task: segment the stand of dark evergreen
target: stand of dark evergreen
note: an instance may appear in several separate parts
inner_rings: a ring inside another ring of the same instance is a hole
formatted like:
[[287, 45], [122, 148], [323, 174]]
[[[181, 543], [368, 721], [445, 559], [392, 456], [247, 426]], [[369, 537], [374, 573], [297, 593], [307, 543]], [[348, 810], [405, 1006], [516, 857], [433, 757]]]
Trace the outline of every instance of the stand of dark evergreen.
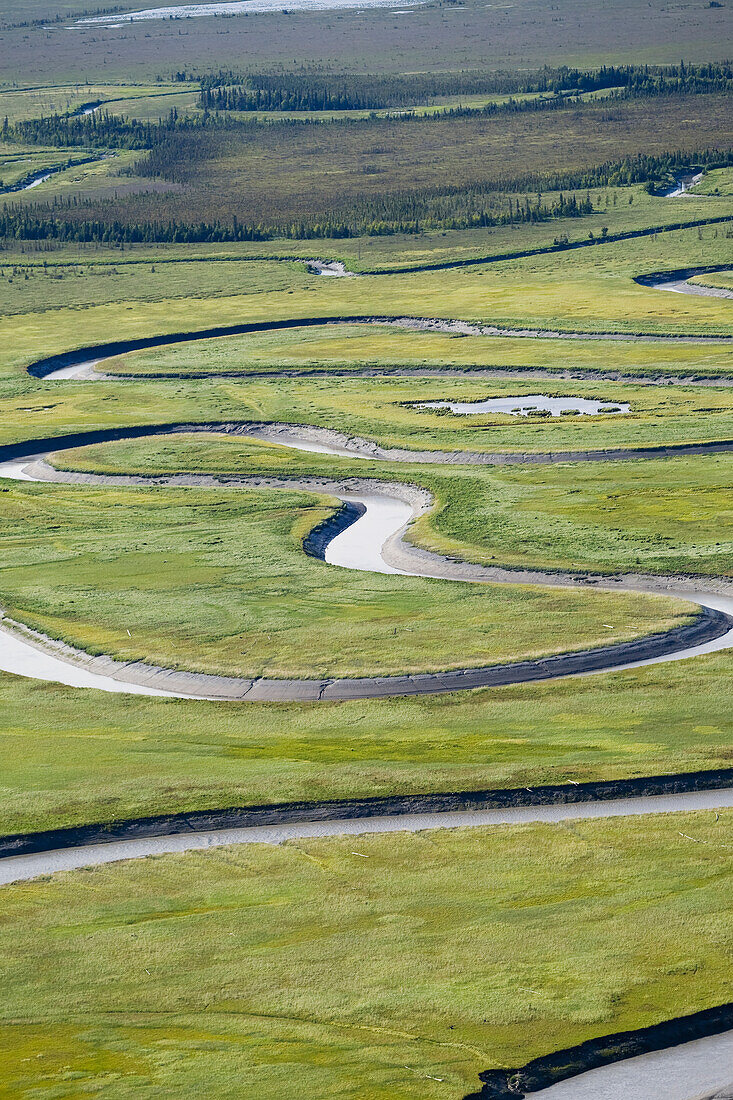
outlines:
[[[0, 214], [0, 236], [8, 239], [116, 243], [265, 241], [276, 238], [301, 239], [345, 239], [364, 235], [379, 236], [401, 233], [414, 234], [430, 229], [457, 229], [546, 221], [556, 218], [580, 217], [593, 211], [589, 198], [562, 195], [547, 203], [539, 194], [534, 199], [505, 197], [503, 208], [495, 213], [484, 209], [468, 213], [450, 213], [450, 198], [461, 200], [461, 191], [454, 196], [388, 196], [377, 202], [363, 198], [355, 217], [308, 222], [245, 224], [234, 217], [229, 225], [219, 221], [190, 224], [173, 220], [129, 224], [116, 219], [76, 218], [72, 220], [58, 215], [73, 209], [83, 210], [85, 203], [72, 200], [32, 207], [8, 206]], [[443, 212], [430, 206], [439, 206], [441, 198], [447, 209]], [[111, 212], [115, 203], [108, 202]]]
[[[733, 151], [706, 147], [695, 152], [674, 150], [653, 156], [642, 153], [588, 167], [483, 180], [453, 186], [444, 184], [409, 192], [398, 187], [379, 195], [351, 194], [325, 211], [257, 221], [239, 217], [236, 204], [225, 213], [202, 204], [172, 213], [164, 194], [146, 195], [147, 209], [136, 212], [132, 201], [122, 211], [115, 200], [75, 196], [50, 202], [6, 204], [0, 214], [0, 236], [16, 240], [100, 242], [104, 243], [257, 241], [281, 237], [296, 239], [343, 238], [472, 228], [583, 217], [593, 211], [588, 192], [591, 188], [647, 183], [652, 190], [691, 170], [733, 165]], [[317, 103], [386, 103], [423, 96], [483, 90], [581, 92], [613, 87], [615, 96], [631, 97], [671, 93], [690, 94], [733, 89], [733, 68], [725, 63], [704, 65], [605, 67], [592, 72], [547, 68], [533, 74], [469, 74], [410, 77], [329, 77], [304, 73], [246, 77], [252, 85], [269, 83], [267, 89], [235, 86], [244, 91], [264, 91], [285, 109], [286, 93], [312, 108]], [[374, 129], [386, 124], [380, 119], [366, 118], [331, 121], [284, 119], [275, 125], [210, 109], [185, 117], [174, 109], [159, 122], [128, 119], [100, 110], [81, 116], [72, 113], [3, 124], [0, 133], [3, 142], [102, 151], [114, 149], [138, 150], [143, 154], [134, 166], [134, 175], [189, 186], [191, 166], [218, 156], [230, 137], [256, 140], [261, 133], [279, 134], [282, 127], [327, 126]], [[550, 99], [511, 100], [478, 108], [454, 107], [438, 116], [488, 116], [503, 112], [587, 110], [564, 94]], [[202, 96], [229, 96], [236, 74], [222, 73], [201, 80]], [[407, 113], [390, 119], [390, 125], [433, 125], [436, 116]], [[345, 87], [352, 98], [338, 98]]]
[[[409, 105], [444, 94], [454, 96], [464, 94], [462, 89], [473, 84], [473, 79], [459, 74], [411, 77], [320, 77], [287, 76], [245, 78], [251, 83], [272, 82], [272, 87], [259, 88], [217, 83], [234, 77], [227, 73], [201, 79], [202, 114], [180, 116], [176, 108], [156, 122], [127, 119], [99, 109], [88, 115], [69, 113], [19, 121], [12, 125], [6, 117], [0, 130], [1, 141], [58, 147], [153, 149], [183, 132], [234, 130], [261, 125], [256, 119], [240, 119], [225, 112], [235, 109], [286, 111], [305, 109], [316, 112], [355, 106], [369, 108]], [[677, 94], [704, 94], [733, 91], [733, 66], [727, 63], [701, 65], [605, 67], [589, 72], [565, 69], [547, 69], [529, 79], [521, 79], [515, 74], [499, 74], [474, 80], [488, 92], [507, 83], [512, 93], [553, 92], [553, 98], [513, 99], [478, 107], [452, 106], [437, 114], [414, 115], [407, 110], [398, 117], [423, 120], [428, 126], [435, 117], [491, 116], [500, 113], [556, 110], [576, 106], [578, 93], [612, 88], [615, 99]], [[319, 125], [319, 120], [303, 119], [278, 120], [278, 126]], [[356, 126], [369, 123], [372, 119], [344, 118], [338, 124]], [[252, 97], [263, 100], [263, 106], [242, 106]]]
[[728, 63], [687, 65], [683, 62], [678, 66], [604, 66], [591, 72], [568, 68], [548, 68], [524, 74], [511, 72], [447, 74], [417, 74], [413, 76], [389, 76], [316, 73], [237, 74], [229, 70], [201, 77], [200, 107], [214, 111], [304, 111], [371, 110], [431, 105], [442, 99], [465, 96], [533, 94], [569, 95], [612, 89], [627, 94], [647, 95], [725, 91], [733, 88], [733, 68]]

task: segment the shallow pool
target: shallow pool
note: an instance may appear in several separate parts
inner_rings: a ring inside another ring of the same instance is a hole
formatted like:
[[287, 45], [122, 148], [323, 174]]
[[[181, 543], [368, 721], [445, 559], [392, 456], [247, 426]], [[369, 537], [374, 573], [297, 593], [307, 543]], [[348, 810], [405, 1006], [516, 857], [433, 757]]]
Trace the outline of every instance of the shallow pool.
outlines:
[[441, 401], [420, 403], [419, 408], [445, 408], [456, 414], [465, 415], [488, 413], [494, 412], [522, 416], [545, 413], [555, 416], [574, 413], [588, 415], [628, 413], [631, 408], [628, 404], [598, 401], [579, 397], [552, 397], [545, 395], [526, 395], [501, 398], [493, 398], [475, 402]]

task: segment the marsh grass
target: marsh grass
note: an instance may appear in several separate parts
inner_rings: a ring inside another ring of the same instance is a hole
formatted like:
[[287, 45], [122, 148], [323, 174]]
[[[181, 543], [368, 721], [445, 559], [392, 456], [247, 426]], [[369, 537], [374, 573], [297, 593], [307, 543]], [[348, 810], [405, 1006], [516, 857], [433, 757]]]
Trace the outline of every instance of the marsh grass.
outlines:
[[[733, 355], [726, 345], [667, 344], [561, 340], [530, 340], [523, 338], [454, 335], [437, 332], [406, 331], [384, 326], [333, 323], [326, 326], [250, 334], [243, 336], [200, 341], [195, 344], [154, 349], [111, 358], [99, 366], [100, 371], [131, 378], [141, 375], [173, 374], [181, 377], [222, 373], [280, 373], [284, 370], [307, 372], [333, 370], [334, 375], [367, 369], [391, 371], [424, 367], [436, 368], [565, 371], [657, 377], [664, 374], [692, 378], [702, 375], [733, 375]], [[452, 389], [451, 381], [434, 385]], [[707, 275], [706, 282], [722, 278]]]
[[480, 478], [435, 480], [433, 484], [441, 504], [436, 513], [417, 522], [410, 536], [415, 542], [452, 556], [466, 556], [487, 564], [505, 564], [513, 568], [586, 569], [603, 573], [636, 572], [730, 576], [733, 571], [733, 525], [731, 467], [729, 455], [719, 455], [576, 466], [569, 464], [543, 468], [500, 469]]
[[16, 185], [33, 174], [49, 171], [67, 162], [70, 157], [79, 156], [79, 150], [71, 150], [26, 148], [0, 143], [0, 192]]
[[[730, 813], [305, 841], [144, 860], [4, 888], [0, 941], [0, 1095], [64, 1100], [84, 1095], [379, 1100], [457, 1100], [479, 1086], [479, 1071], [717, 1004], [729, 997]], [[729, 169], [677, 204], [633, 188], [593, 188], [594, 214], [540, 224], [354, 240], [119, 249], [8, 241], [0, 258], [0, 437], [4, 442], [121, 425], [199, 420], [281, 419], [328, 426], [410, 446], [540, 450], [731, 437], [730, 391], [553, 381], [539, 387], [632, 401], [632, 416], [531, 424], [499, 419], [458, 423], [410, 408], [416, 398], [531, 391], [537, 381], [189, 379], [39, 382], [25, 372], [38, 357], [101, 341], [279, 318], [397, 313], [589, 332], [733, 334], [731, 302], [661, 293], [634, 284], [635, 274], [730, 261], [730, 225], [723, 224], [454, 270], [324, 281], [283, 258], [325, 255], [361, 272], [550, 248], [556, 236], [573, 242], [732, 213]], [[436, 696], [308, 705], [221, 703], [114, 695], [0, 674], [0, 830], [5, 834], [149, 815], [293, 801], [572, 783], [730, 767], [730, 661], [726, 653], [603, 675]], [[629, 595], [470, 586], [354, 573], [305, 559], [299, 540], [334, 502], [306, 493], [60, 487], [0, 483], [0, 599], [16, 616], [92, 650], [210, 670], [303, 675], [450, 667], [615, 640], [682, 620], [690, 606]], [[8, 0], [0, 52], [3, 79], [25, 84], [32, 70], [76, 82], [80, 64], [93, 84], [3, 92], [0, 107], [15, 118], [117, 95], [113, 110], [152, 119], [169, 106], [191, 109], [191, 82], [120, 90], [106, 81], [151, 80], [165, 68], [328, 63], [356, 71], [453, 68], [633, 60], [710, 59], [726, 40], [731, 6], [671, 11], [667, 0], [527, 3], [487, 13], [482, 0], [396, 12], [309, 13], [137, 24], [69, 33], [66, 20], [89, 0], [49, 0], [37, 25], [37, 0]], [[137, 153], [56, 176], [18, 204], [92, 202], [107, 217], [212, 213], [319, 211], [363, 193], [581, 166], [639, 150], [727, 142], [730, 103], [718, 96], [583, 107], [527, 120], [417, 120], [257, 130], [253, 141], [199, 143], [189, 161], [178, 149], [177, 179], [140, 179]], [[65, 464], [115, 470], [351, 475], [420, 481], [436, 495], [438, 508], [412, 531], [415, 540], [460, 557], [561, 569], [731, 572], [729, 457], [545, 468], [446, 469], [305, 456], [249, 441], [192, 437], [101, 447], [62, 456]], [[415, 365], [543, 367], [660, 375], [731, 375], [730, 346], [473, 339], [340, 327], [195, 345], [117, 361], [115, 370], [259, 369]], [[24, 162], [2, 152], [2, 178], [66, 153], [40, 149]]]
[[214, 703], [102, 694], [0, 674], [0, 743], [4, 782], [0, 791], [0, 830], [3, 834], [193, 810], [292, 801], [559, 784], [730, 767], [730, 658], [724, 654], [599, 676], [419, 698], [400, 698], [311, 705]]
[[[0, 718], [4, 775], [0, 814], [5, 832], [151, 813], [258, 802], [539, 783], [682, 771], [730, 764], [727, 657], [711, 657], [604, 677], [418, 700], [382, 700], [314, 707], [248, 706], [110, 696], [0, 676]], [[22, 310], [27, 293], [35, 309], [2, 322], [0, 346], [0, 436], [6, 441], [123, 424], [269, 417], [350, 425], [364, 434], [385, 431], [385, 411], [424, 433], [429, 422], [398, 403], [428, 391], [401, 383], [298, 383], [235, 379], [42, 383], [26, 377], [24, 365], [44, 354], [102, 340], [275, 317], [381, 312], [386, 300], [398, 312], [533, 323], [559, 316], [580, 326], [710, 332], [729, 327], [730, 303], [647, 291], [631, 283], [632, 274], [726, 259], [726, 236], [710, 227], [485, 268], [481, 277], [446, 273], [325, 282], [263, 259], [261, 246], [36, 252], [2, 254], [4, 263], [84, 262], [84, 277], [39, 275], [2, 284], [7, 309]], [[660, 464], [642, 499], [661, 489], [659, 502], [636, 530], [624, 499], [605, 510], [610, 487], [581, 471], [533, 470], [553, 509], [514, 471], [490, 493], [488, 473], [403, 467], [306, 456], [243, 441], [195, 439], [96, 450], [74, 461], [139, 463], [146, 472], [175, 468], [331, 474], [335, 472], [424, 479], [434, 492], [458, 496], [429, 529], [430, 537], [490, 559], [496, 542], [509, 552], [557, 563], [604, 569], [610, 545], [652, 569], [655, 553], [662, 568], [725, 569], [713, 532], [724, 466]], [[59, 632], [71, 632], [86, 615], [87, 643], [100, 645], [99, 593], [104, 592], [105, 642], [130, 643], [113, 608], [125, 607], [125, 585], [151, 584], [135, 600], [151, 620], [150, 591], [164, 590], [178, 626], [210, 612], [182, 582], [189, 565], [198, 585], [221, 585], [216, 617], [227, 602], [226, 575], [242, 558], [234, 520], [215, 519], [234, 543], [230, 557], [224, 543], [189, 550], [181, 494], [171, 493], [171, 531], [166, 530], [161, 492], [127, 491], [118, 510], [116, 491], [11, 486], [26, 510], [20, 550], [29, 567], [12, 578], [27, 608], [50, 599]], [[409, 355], [461, 364], [475, 356], [472, 340], [335, 328], [314, 334], [254, 339], [227, 345], [264, 366], [288, 360], [398, 362]], [[569, 366], [729, 373], [726, 345], [561, 344], [550, 341], [494, 341], [480, 357], [496, 364]], [[642, 419], [585, 422], [573, 431], [612, 445], [633, 422], [648, 442], [690, 430], [716, 439], [729, 405], [724, 390], [642, 390], [633, 391]], [[380, 263], [464, 257], [552, 239], [544, 226], [350, 243], [350, 259]], [[300, 556], [291, 538], [293, 517], [322, 515], [322, 502], [296, 497], [286, 520], [270, 494], [248, 530], [278, 535], [277, 562]], [[707, 510], [699, 535], [696, 519], [682, 530], [676, 514], [685, 475]], [[545, 449], [571, 425], [537, 425], [492, 426], [491, 432], [522, 431]], [[585, 531], [581, 558], [554, 510], [568, 506]], [[103, 542], [103, 525], [118, 526], [114, 553], [127, 558], [129, 569], [116, 576]], [[649, 224], [670, 208], [633, 190], [639, 218]], [[487, 532], [463, 530], [466, 500], [480, 501]], [[80, 549], [79, 593], [69, 592], [66, 568]], [[554, 305], [533, 292], [540, 280], [549, 283], [555, 270]], [[271, 251], [312, 255], [309, 243], [286, 242]], [[604, 397], [621, 396], [621, 386], [589, 384]], [[121, 263], [119, 277], [87, 264], [91, 254], [99, 265]], [[574, 502], [581, 499], [594, 514], [592, 531]], [[204, 260], [217, 255], [260, 258], [246, 263]], [[432, 396], [442, 397], [453, 380], [434, 380]], [[178, 539], [186, 557], [162, 563]], [[437, 632], [446, 608], [427, 607]], [[212, 493], [198, 515], [221, 512]], [[617, 475], [631, 487], [632, 469], [619, 464]], [[580, 494], [570, 494], [572, 471], [582, 478]], [[494, 380], [464, 394], [495, 392]], [[19, 565], [5, 524], [6, 553]], [[493, 523], [500, 513], [508, 520], [499, 536]], [[517, 542], [529, 523], [533, 533], [522, 547]], [[450, 437], [444, 417], [433, 429]], [[208, 344], [194, 349], [206, 362]], [[146, 512], [131, 503], [147, 497]]]
[[717, 287], [728, 290], [733, 290], [733, 272], [718, 272], [702, 276], [696, 276], [691, 281], [700, 285], [713, 287]]
[[22, 484], [0, 493], [5, 541], [0, 535], [0, 601], [11, 614], [42, 630], [92, 651], [171, 667], [244, 676], [311, 677], [401, 673], [487, 664], [563, 651], [604, 644], [685, 623], [692, 609], [687, 604], [634, 594], [563, 592], [516, 586], [489, 587], [368, 573], [329, 566], [304, 556], [300, 540], [328, 511], [322, 500], [285, 491], [214, 491], [29, 486]]
[[[445, 298], [459, 318], [507, 319], [506, 305], [514, 298], [514, 319], [525, 324], [533, 319], [539, 285], [553, 279], [567, 306], [593, 288], [601, 293], [596, 302], [609, 311], [612, 299], [621, 292], [627, 316], [616, 315], [612, 326], [625, 331], [663, 331], [657, 319], [665, 315], [672, 331], [678, 313], [691, 305], [689, 298], [671, 302], [668, 295], [633, 285], [632, 276], [662, 269], [721, 264], [730, 259], [729, 227], [725, 223], [505, 261], [463, 270], [446, 271], [413, 285], [408, 274], [395, 274], [388, 280], [331, 280], [307, 275], [300, 264], [273, 264], [275, 257], [322, 256], [344, 260], [350, 270], [365, 272], [506, 255], [528, 249], [552, 247], [554, 237], [566, 235], [571, 242], [600, 240], [604, 225], [611, 233], [662, 226], [686, 220], [733, 215], [730, 197], [687, 195], [683, 201], [653, 197], [636, 187], [591, 189], [590, 196], [597, 213], [582, 219], [559, 219], [550, 226], [542, 223], [409, 236], [336, 241], [275, 241], [245, 244], [133, 246], [122, 250], [98, 245], [51, 247], [48, 242], [20, 245], [13, 241], [0, 256], [0, 306], [8, 314], [41, 312], [115, 302], [124, 308], [149, 301], [188, 297], [201, 310], [205, 298], [220, 299], [224, 310], [226, 297], [281, 291], [291, 315], [310, 315], [306, 304], [322, 298], [334, 299], [336, 309], [321, 308], [320, 312], [338, 315], [338, 303], [357, 295], [361, 306], [345, 313], [385, 313], [385, 302], [418, 315], [448, 315], [441, 306]], [[103, 187], [124, 185], [112, 175], [130, 159], [124, 151], [112, 159], [60, 174], [41, 186], [47, 196], [72, 191], [74, 178], [89, 173]], [[642, 304], [641, 292], [659, 307], [656, 317], [634, 316], [634, 304]], [[716, 323], [708, 314], [708, 331], [724, 331], [725, 310], [718, 310]], [[566, 316], [566, 327], [604, 329]], [[405, 305], [411, 285], [423, 286], [422, 296]], [[22, 269], [21, 278], [7, 281], [12, 268]], [[471, 292], [480, 289], [479, 310]], [[690, 331], [695, 331], [692, 315], [685, 320]], [[548, 193], [544, 198], [551, 203], [559, 196]]]
[[132, 1096], [149, 1089], [166, 1096], [199, 1089], [211, 1097], [287, 1095], [295, 1078], [300, 1095], [411, 1100], [461, 1097], [478, 1086], [480, 1070], [506, 1066], [607, 1033], [642, 1026], [719, 1003], [727, 997], [730, 875], [729, 812], [653, 816], [635, 819], [296, 841], [277, 847], [228, 848], [101, 867], [3, 888], [8, 907], [1, 937], [5, 1052], [0, 1079], [11, 1094], [42, 1088], [52, 1073], [60, 1097], [105, 1086], [113, 1073], [115, 1095]]
[[[647, 386], [627, 382], [508, 378], [477, 379], [414, 377], [350, 378], [346, 377], [228, 379], [210, 383], [209, 395], [227, 394], [230, 409], [237, 400], [242, 420], [311, 424], [412, 451], [549, 452], [731, 439], [733, 435], [733, 393], [729, 387]], [[536, 393], [630, 403], [629, 413], [542, 419], [522, 418], [506, 413], [460, 415], [419, 407], [422, 403], [449, 399], [471, 402], [494, 397], [519, 397]], [[174, 372], [179, 359], [222, 371], [241, 362], [251, 349], [250, 337], [226, 341], [209, 341], [200, 361], [187, 352], [163, 351], [160, 360], [141, 356], [140, 367], [154, 363], [164, 370]], [[452, 339], [435, 334], [414, 338], [412, 333], [386, 336], [387, 346], [432, 351], [430, 339], [437, 339], [436, 357]], [[340, 339], [335, 335], [334, 351], [360, 349], [367, 357], [369, 348], [382, 345], [380, 332]], [[323, 339], [304, 340], [304, 348], [331, 353], [329, 329], [324, 329]], [[203, 397], [206, 383], [191, 381], [176, 384], [192, 393], [197, 384]], [[517, 358], [527, 359], [531, 349], [519, 348]], [[454, 341], [463, 350], [464, 340]]]
[[590, 570], [611, 573], [631, 571], [722, 576], [733, 572], [731, 459], [727, 454], [686, 456], [657, 459], [478, 468], [399, 464], [308, 455], [280, 446], [232, 437], [183, 436], [105, 444], [63, 452], [53, 460], [62, 468], [113, 473], [167, 474], [192, 471], [235, 476], [366, 476], [417, 483], [429, 488], [437, 500], [436, 507], [411, 527], [408, 537], [419, 544], [456, 558], [518, 568]]

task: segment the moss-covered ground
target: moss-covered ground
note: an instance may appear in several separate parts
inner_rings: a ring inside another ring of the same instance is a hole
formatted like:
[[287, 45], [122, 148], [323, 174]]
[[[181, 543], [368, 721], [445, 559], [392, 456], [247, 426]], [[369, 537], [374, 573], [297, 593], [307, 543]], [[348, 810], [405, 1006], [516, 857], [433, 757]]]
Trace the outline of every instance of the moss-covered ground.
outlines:
[[484, 467], [441, 467], [340, 458], [302, 453], [274, 444], [228, 436], [183, 435], [103, 444], [62, 452], [53, 457], [57, 467], [75, 470], [149, 475], [192, 471], [230, 476], [364, 476], [415, 483], [429, 488], [437, 500], [435, 508], [411, 527], [410, 540], [451, 556], [515, 568], [591, 570], [605, 572], [687, 573], [720, 576], [731, 573], [733, 548], [730, 540], [731, 464], [728, 454], [692, 455], [655, 459]]
[[458, 1098], [479, 1087], [479, 1071], [508, 1065], [609, 1032], [648, 1024], [713, 1005], [728, 997], [731, 851], [726, 843], [730, 815], [707, 812], [627, 819], [289, 842], [283, 846], [225, 849], [102, 867], [2, 889], [6, 910], [0, 931], [3, 989], [0, 1085], [8, 1096], [178, 1096], [192, 1092], [252, 1099], [298, 1095], [396, 1100]]
[[580, 649], [666, 629], [686, 620], [691, 609], [683, 603], [635, 594], [564, 592], [517, 586], [489, 587], [346, 570], [304, 556], [300, 539], [329, 512], [316, 500], [286, 492], [237, 492], [143, 489], [58, 489], [21, 483], [0, 493], [0, 530], [0, 602], [9, 613], [50, 634], [93, 651], [164, 665], [232, 675], [311, 678], [413, 672], [487, 664], [562, 651], [572, 637], [572, 648]]
[[[619, 1029], [639, 1027], [725, 1001], [729, 961], [729, 815], [722, 813], [298, 843], [155, 859], [3, 888], [0, 1095], [40, 1100], [182, 1095], [456, 1100], [479, 1086], [478, 1074]], [[733, 334], [730, 301], [663, 293], [632, 281], [651, 271], [729, 262], [729, 227], [722, 224], [456, 270], [329, 280], [309, 275], [300, 261], [315, 252], [313, 243], [28, 250], [13, 245], [0, 255], [0, 441], [6, 442], [128, 424], [252, 418], [314, 423], [414, 448], [544, 450], [731, 438], [730, 396], [726, 386], [652, 386], [592, 379], [203, 378], [38, 382], [25, 369], [41, 356], [96, 342], [251, 321], [393, 313], [591, 332]], [[0, 674], [0, 830], [3, 834], [203, 808], [638, 777], [730, 766], [730, 661], [725, 653], [598, 676], [431, 697], [306, 705], [213, 703], [107, 694]], [[0, 484], [0, 596], [19, 617], [94, 649], [193, 667], [301, 675], [455, 665], [563, 649], [643, 632], [682, 609], [629, 595], [472, 586], [348, 573], [302, 557], [298, 540], [331, 505], [326, 498], [286, 492], [32, 485]], [[180, 437], [106, 445], [62, 456], [68, 466], [158, 473], [184, 468], [221, 473], [358, 474], [420, 482], [434, 493], [438, 507], [411, 532], [416, 542], [472, 560], [557, 569], [731, 573], [729, 456], [486, 469], [332, 459], [234, 438]], [[731, 375], [729, 344], [492, 339], [337, 326], [224, 340], [126, 358], [115, 370], [205, 371], [417, 366], [543, 368], [668, 377]], [[603, 226], [639, 228], [731, 212], [723, 178], [677, 205], [632, 189], [609, 189], [588, 222], [333, 243], [316, 250], [361, 270], [475, 258], [546, 245], [566, 227], [578, 240]], [[631, 403], [630, 415], [526, 421], [499, 417], [469, 421], [414, 409], [415, 400], [563, 391]]]

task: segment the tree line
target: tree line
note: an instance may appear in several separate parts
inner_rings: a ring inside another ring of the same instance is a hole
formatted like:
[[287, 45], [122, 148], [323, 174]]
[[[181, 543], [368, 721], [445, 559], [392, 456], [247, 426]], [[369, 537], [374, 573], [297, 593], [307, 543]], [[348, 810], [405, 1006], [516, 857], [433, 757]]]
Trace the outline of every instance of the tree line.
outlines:
[[[201, 79], [202, 113], [181, 116], [176, 108], [156, 122], [122, 118], [101, 109], [84, 116], [73, 112], [11, 122], [6, 116], [0, 130], [1, 141], [57, 147], [108, 148], [150, 150], [169, 143], [183, 132], [222, 131], [262, 126], [256, 119], [241, 119], [222, 112], [233, 110], [254, 111], [260, 109], [279, 111], [307, 109], [316, 113], [325, 109], [368, 108], [418, 104], [415, 96], [420, 89], [428, 96], [464, 94], [459, 89], [473, 86], [472, 79], [445, 75], [412, 77], [319, 77], [320, 85], [301, 75], [247, 78], [249, 82], [266, 83], [269, 78], [271, 86], [264, 88], [215, 83], [221, 79], [230, 80], [234, 74], [226, 73]], [[556, 110], [577, 105], [575, 96], [590, 91], [612, 88], [615, 99], [676, 94], [698, 94], [733, 91], [733, 67], [726, 63], [701, 65], [604, 67], [588, 72], [570, 69], [544, 69], [532, 79], [520, 80], [512, 74], [504, 74], [514, 93], [554, 92], [554, 98], [514, 99], [477, 107], [451, 106], [438, 114], [414, 115], [407, 111], [397, 118], [419, 119], [429, 125], [434, 118], [480, 116], [489, 117], [498, 113]], [[280, 126], [321, 125], [317, 119], [282, 119]], [[373, 120], [346, 118], [332, 124], [357, 126]], [[494, 83], [503, 86], [504, 80], [499, 73], [496, 79], [483, 77], [485, 91]]]
[[[83, 213], [86, 202], [71, 199], [34, 207], [8, 206], [0, 214], [0, 237], [18, 240], [48, 240], [89, 243], [180, 243], [265, 241], [277, 238], [296, 239], [347, 239], [352, 237], [415, 234], [423, 231], [472, 228], [548, 221], [555, 218], [579, 218], [594, 211], [590, 198], [561, 194], [548, 202], [541, 195], [504, 198], [491, 209], [472, 209], [469, 197], [460, 192], [453, 195], [420, 195], [386, 196], [377, 201], [363, 200], [341, 216], [325, 217], [321, 219], [253, 224], [242, 222], [235, 216], [229, 224], [220, 220], [189, 223], [173, 219], [145, 222], [125, 222], [119, 219], [86, 218]], [[75, 217], [58, 217], [61, 212], [74, 213]], [[109, 202], [110, 212], [116, 204]]]
[[202, 76], [199, 105], [207, 111], [307, 111], [370, 110], [430, 105], [444, 98], [486, 94], [578, 94], [602, 90], [617, 89], [628, 95], [652, 95], [730, 90], [733, 85], [733, 70], [728, 63], [687, 65], [683, 62], [678, 66], [603, 66], [597, 70], [587, 71], [565, 67], [545, 68], [529, 73], [510, 73], [418, 74], [411, 76], [293, 73], [260, 73], [245, 75], [224, 71]]
[[733, 166], [733, 149], [707, 148], [690, 153], [680, 150], [665, 152], [658, 155], [639, 154], [625, 157], [618, 161], [609, 161], [581, 170], [572, 170], [565, 173], [534, 173], [505, 180], [498, 179], [492, 182], [498, 190], [511, 191], [554, 191], [571, 188], [584, 189], [608, 186], [618, 187], [644, 183], [657, 187], [669, 182], [679, 174], [695, 170], [710, 170]]
[[657, 184], [687, 170], [733, 166], [733, 150], [706, 149], [690, 154], [674, 150], [657, 156], [639, 155], [564, 174], [532, 174], [520, 179], [489, 179], [466, 185], [387, 193], [377, 196], [355, 195], [329, 214], [255, 222], [233, 217], [229, 220], [192, 215], [180, 218], [121, 219], [119, 204], [113, 200], [84, 199], [77, 196], [29, 205], [7, 204], [0, 212], [0, 239], [112, 243], [171, 243], [265, 241], [277, 238], [296, 239], [346, 239], [361, 236], [381, 236], [541, 222], [553, 219], [582, 218], [594, 211], [588, 189], [646, 182]]

